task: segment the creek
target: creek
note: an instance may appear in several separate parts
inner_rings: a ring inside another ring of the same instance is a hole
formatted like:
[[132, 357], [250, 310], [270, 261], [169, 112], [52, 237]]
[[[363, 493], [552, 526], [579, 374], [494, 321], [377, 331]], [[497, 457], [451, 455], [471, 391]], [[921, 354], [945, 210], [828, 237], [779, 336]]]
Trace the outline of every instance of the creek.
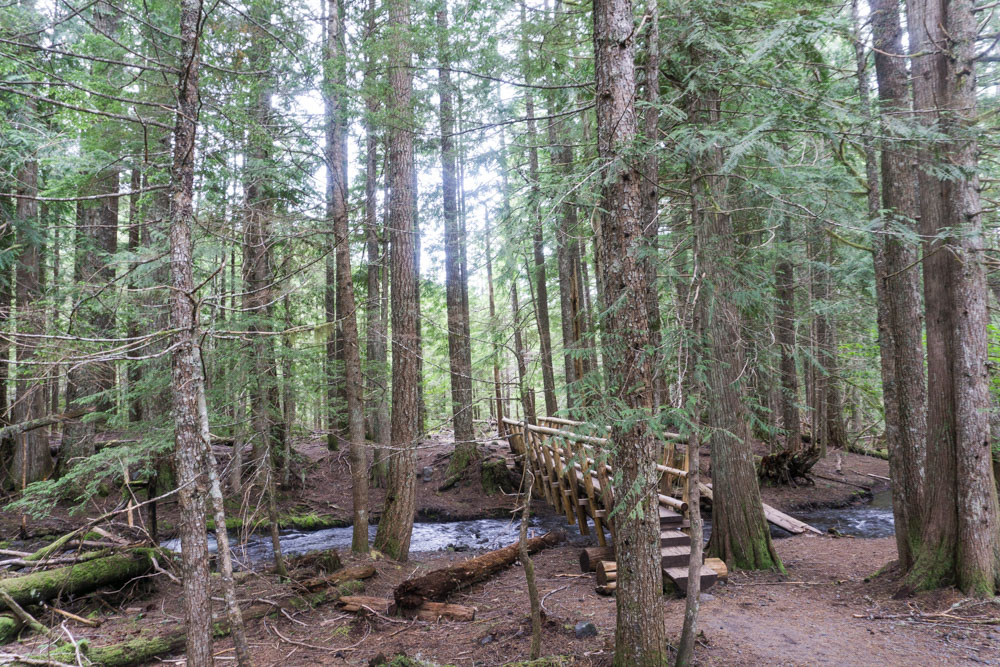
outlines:
[[[411, 552], [492, 550], [510, 544], [518, 539], [519, 521], [492, 518], [447, 522], [420, 522], [414, 524], [411, 540]], [[833, 529], [843, 534], [863, 538], [878, 538], [894, 535], [894, 527], [890, 491], [876, 493], [871, 502], [852, 506], [799, 511], [790, 514], [824, 532]], [[329, 549], [348, 550], [351, 544], [352, 526], [310, 531], [288, 530], [281, 533], [282, 554], [288, 556]], [[273, 559], [270, 534], [260, 532], [249, 535], [244, 542], [234, 535], [231, 541], [238, 567]], [[546, 508], [531, 518], [531, 530], [536, 534], [562, 529], [566, 531], [571, 545], [585, 546], [597, 543], [591, 529], [591, 537], [581, 536], [576, 528], [568, 526], [564, 515], [556, 514]], [[180, 551], [179, 538], [163, 542], [165, 548]], [[785, 530], [771, 526], [772, 536], [779, 538], [791, 536]], [[704, 534], [707, 541], [711, 531], [710, 513], [706, 512]], [[209, 535], [209, 550], [215, 552], [216, 544], [214, 535]], [[369, 540], [374, 541], [376, 526], [370, 525]]]

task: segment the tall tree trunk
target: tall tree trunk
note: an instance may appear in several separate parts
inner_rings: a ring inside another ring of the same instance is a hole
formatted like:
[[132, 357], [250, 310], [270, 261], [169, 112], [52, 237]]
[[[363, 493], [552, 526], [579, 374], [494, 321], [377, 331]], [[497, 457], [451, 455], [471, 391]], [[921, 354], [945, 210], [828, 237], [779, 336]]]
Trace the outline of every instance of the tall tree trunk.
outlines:
[[344, 29], [340, 0], [328, 0], [328, 6], [325, 54], [327, 75], [324, 86], [327, 180], [327, 216], [333, 226], [337, 271], [337, 302], [342, 318], [339, 328], [342, 332], [345, 384], [348, 420], [353, 510], [352, 552], [365, 554], [368, 550], [368, 479], [360, 353], [352, 273], [351, 269], [347, 198], [347, 174], [344, 168], [346, 151], [347, 121], [344, 105], [340, 96], [346, 85], [346, 59]]
[[[745, 402], [741, 376], [744, 365], [744, 345], [740, 333], [740, 312], [732, 297], [737, 290], [735, 232], [728, 210], [727, 180], [722, 171], [724, 161], [721, 147], [714, 143], [706, 147], [691, 168], [692, 222], [697, 238], [696, 264], [704, 279], [697, 306], [704, 331], [708, 426], [712, 429], [711, 440], [712, 481], [714, 486], [713, 529], [708, 551], [710, 555], [721, 558], [731, 567], [755, 570], [782, 566], [773, 547], [764, 514], [751, 449], [748, 412]], [[695, 93], [689, 109], [689, 120], [706, 133], [718, 122], [721, 102], [718, 91], [709, 86]]]
[[[71, 330], [76, 329], [84, 336], [114, 338], [114, 313], [100, 297], [101, 292], [115, 279], [115, 271], [110, 261], [117, 249], [119, 198], [115, 196], [78, 201], [74, 264], [74, 280], [79, 289], [79, 300]], [[100, 413], [108, 412], [114, 405], [109, 395], [115, 384], [115, 369], [111, 362], [96, 362], [73, 366], [67, 376], [67, 404], [106, 392], [94, 405]], [[84, 458], [94, 453], [95, 421], [71, 421], [66, 424], [60, 453], [59, 467], [64, 470], [77, 458]], [[80, 189], [82, 196], [116, 194], [119, 190], [119, 169], [113, 166], [93, 173], [84, 182]], [[96, 2], [93, 13], [93, 27], [97, 33], [109, 39], [115, 39], [120, 16], [118, 12], [105, 2]], [[98, 122], [84, 134], [85, 145], [101, 146], [107, 142], [104, 138], [110, 128], [110, 123]], [[94, 62], [91, 67], [91, 76], [115, 79], [106, 64]], [[105, 106], [99, 102], [98, 108]]]
[[[15, 353], [17, 368], [16, 393], [17, 400], [12, 407], [13, 423], [29, 421], [44, 416], [46, 409], [44, 385], [39, 378], [40, 368], [29, 363], [34, 360], [37, 340], [21, 336], [44, 334], [45, 312], [42, 304], [40, 235], [36, 232], [39, 224], [37, 199], [39, 167], [34, 156], [29, 156], [16, 175], [16, 244], [20, 249], [15, 271], [16, 281], [16, 329], [19, 336], [15, 338]], [[10, 470], [14, 486], [22, 489], [28, 484], [46, 478], [52, 470], [53, 464], [44, 428], [16, 435], [14, 457]], [[28, 99], [24, 113], [30, 117], [35, 116], [35, 102]]]
[[[558, 410], [555, 387], [551, 340], [551, 334], [544, 250], [544, 237], [540, 206], [541, 199], [537, 132], [536, 134], [534, 97], [529, 89], [525, 96], [530, 188], [529, 207], [532, 222], [533, 266], [533, 275], [535, 286], [536, 319], [539, 335], [540, 360], [542, 372], [544, 397], [547, 415], [555, 415]], [[528, 62], [532, 55], [528, 46], [524, 43], [521, 54], [524, 79], [530, 83], [529, 68]], [[523, 0], [520, 5], [522, 31], [527, 26]]]
[[[370, 439], [375, 447], [371, 472], [372, 483], [378, 488], [386, 485], [386, 465], [383, 459], [390, 435], [387, 377], [387, 334], [382, 311], [384, 295], [381, 286], [382, 276], [388, 274], [385, 255], [380, 254], [380, 242], [377, 218], [377, 199], [378, 139], [375, 128], [375, 115], [378, 111], [379, 102], [374, 90], [374, 61], [370, 46], [366, 46], [364, 80], [366, 114], [365, 121], [366, 147], [365, 202], [366, 247], [367, 253], [366, 353], [366, 394], [370, 423]], [[368, 0], [366, 19], [366, 40], [374, 40], [375, 26], [375, 0]]]
[[480, 455], [475, 439], [472, 408], [473, 404], [471, 348], [468, 334], [469, 318], [467, 298], [467, 277], [464, 270], [465, 236], [459, 223], [456, 172], [456, 152], [454, 142], [454, 112], [453, 108], [447, 8], [447, 0], [439, 0], [436, 14], [440, 68], [438, 75], [442, 177], [446, 288], [450, 377], [455, 447], [447, 471], [448, 478], [459, 473], [478, 462]]
[[794, 305], [794, 266], [790, 260], [791, 246], [791, 232], [789, 218], [783, 217], [779, 228], [780, 254], [775, 270], [776, 300], [776, 313], [775, 317], [776, 339], [780, 349], [780, 399], [782, 426], [786, 435], [785, 448], [793, 451], [801, 448], [801, 424], [798, 400], [798, 377], [796, 365], [796, 323]]
[[[0, 427], [11, 424], [10, 406], [7, 385], [10, 378], [10, 366], [9, 357], [11, 332], [9, 330], [12, 296], [14, 285], [14, 277], [10, 271], [0, 274]], [[13, 234], [9, 227], [4, 227], [0, 234], [0, 253], [8, 254], [13, 244]], [[5, 217], [13, 218], [13, 203], [5, 197], [0, 197], [0, 212]]]
[[518, 374], [518, 380], [519, 396], [525, 416], [525, 420], [530, 424], [537, 424], [537, 418], [534, 392], [527, 386], [527, 372], [521, 328], [521, 318], [518, 300], [516, 278], [512, 281], [511, 290], [511, 301], [513, 324], [514, 351]]
[[981, 208], [977, 170], [975, 46], [977, 29], [972, 1], [912, 0], [907, 2], [915, 115], [945, 136], [940, 158], [923, 150], [917, 160], [930, 168], [940, 160], [949, 165], [950, 180], [936, 178], [936, 168], [919, 170], [921, 232], [926, 240], [923, 261], [928, 360], [928, 388], [927, 436], [927, 469], [935, 471], [924, 496], [923, 531], [909, 582], [920, 589], [954, 584], [968, 594], [993, 595], [1000, 583], [1000, 511], [990, 458], [986, 288], [981, 258], [983, 250]]
[[[272, 289], [275, 276], [271, 222], [273, 194], [270, 190], [270, 163], [271, 81], [269, 73], [257, 84], [252, 112], [254, 122], [247, 151], [243, 251], [244, 309], [247, 314], [253, 372], [249, 389], [249, 398], [253, 438], [253, 463], [258, 466], [259, 487], [265, 495], [277, 573], [284, 573], [284, 566], [279, 541], [275, 491], [275, 468], [280, 459], [283, 428], [279, 403], [279, 392], [274, 344], [270, 337], [260, 334], [272, 327]], [[251, 62], [256, 70], [270, 71], [271, 65], [266, 31], [271, 22], [270, 11], [258, 4], [251, 6]]]
[[604, 316], [603, 339], [608, 392], [613, 398], [611, 441], [615, 443], [613, 463], [623, 493], [616, 511], [615, 551], [618, 557], [617, 608], [614, 665], [664, 665], [667, 660], [667, 644], [663, 625], [657, 491], [658, 477], [655, 465], [656, 442], [647, 422], [652, 416], [654, 361], [648, 350], [647, 274], [642, 263], [641, 173], [623, 156], [630, 152], [638, 133], [635, 105], [634, 26], [631, 0], [594, 0], [594, 35], [598, 156], [608, 169], [603, 180], [599, 221], [601, 254], [606, 260], [603, 274], [604, 296], [617, 306]]
[[[897, 124], [911, 115], [906, 62], [902, 58], [902, 30], [898, 3], [890, 0], [874, 0], [871, 4], [871, 23], [883, 139], [880, 184], [874, 144], [865, 147], [869, 185], [869, 217], [879, 221], [873, 241], [886, 436], [893, 487], [893, 503], [897, 550], [901, 567], [906, 571], [913, 565], [913, 549], [919, 543], [922, 529], [921, 515], [926, 449], [926, 389], [924, 373], [923, 330], [923, 307], [918, 266], [918, 248], [907, 240], [919, 215], [916, 171], [911, 148], [894, 135]], [[859, 86], [863, 106], [868, 107], [868, 79], [865, 71], [862, 44], [859, 40]], [[887, 213], [880, 218], [883, 207]]]
[[[138, 422], [142, 420], [143, 404], [138, 389], [141, 379], [141, 372], [140, 361], [128, 361], [126, 373], [129, 399], [127, 409], [129, 422]], [[141, 247], [143, 225], [139, 208], [140, 195], [132, 194], [129, 198], [128, 239], [127, 247], [128, 251], [133, 257], [137, 257]], [[127, 329], [127, 335], [131, 338], [136, 338], [140, 335], [141, 327], [141, 320], [137, 312], [128, 318]], [[143, 186], [142, 172], [140, 168], [134, 166], [130, 180], [130, 188], [133, 193], [138, 192]], [[133, 262], [129, 267], [130, 272], [133, 276], [128, 285], [133, 289], [138, 287], [138, 282], [134, 276], [139, 263]]]
[[207, 667], [213, 663], [211, 601], [211, 584], [209, 575], [205, 501], [209, 490], [206, 455], [208, 446], [201, 428], [198, 399], [203, 381], [194, 290], [192, 236], [195, 141], [199, 104], [198, 79], [199, 57], [198, 48], [201, 5], [198, 0], [182, 0], [180, 19], [181, 56], [170, 199], [171, 328], [175, 331], [171, 381], [172, 400], [175, 431], [175, 456], [179, 487], [181, 553], [186, 627], [186, 659], [193, 667]]
[[[490, 241], [491, 229], [488, 215], [486, 213], [484, 223], [484, 237], [490, 324], [490, 330], [495, 336], [500, 327], [497, 317], [493, 279], [492, 258], [492, 249]], [[501, 376], [500, 371], [501, 347], [494, 341], [491, 349], [494, 391], [495, 413], [498, 435], [502, 437], [505, 432]], [[506, 174], [504, 169], [504, 206], [505, 220], [507, 212]]]
[[[658, 0], [647, 0], [647, 11], [644, 19], [647, 23], [644, 71], [642, 132], [647, 148], [643, 162], [642, 187], [642, 215], [643, 233], [646, 244], [643, 258], [648, 290], [646, 297], [651, 345], [658, 350], [662, 340], [661, 331], [662, 327], [659, 300], [659, 283], [657, 275], [659, 264], [659, 152], [657, 144], [659, 137], [659, 71], [660, 65]], [[666, 378], [662, 364], [662, 354], [657, 354], [654, 370], [654, 406], [658, 407], [666, 402]]]
[[388, 15], [390, 89], [388, 112], [391, 119], [388, 144], [389, 156], [391, 272], [392, 362], [393, 366], [391, 432], [392, 456], [390, 461], [387, 494], [374, 545], [380, 551], [397, 560], [407, 560], [415, 507], [415, 450], [417, 435], [419, 370], [417, 348], [417, 272], [415, 264], [413, 162], [411, 45], [410, 38], [409, 0], [392, 0], [387, 3]]

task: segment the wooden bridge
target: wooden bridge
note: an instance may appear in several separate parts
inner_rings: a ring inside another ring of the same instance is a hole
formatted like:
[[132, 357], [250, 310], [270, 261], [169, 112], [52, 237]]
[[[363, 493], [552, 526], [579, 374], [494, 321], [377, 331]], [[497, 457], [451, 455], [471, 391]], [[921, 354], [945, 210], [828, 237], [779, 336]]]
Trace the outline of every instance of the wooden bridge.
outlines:
[[[589, 535], [591, 530], [588, 520], [592, 521], [599, 547], [585, 550], [581, 555], [581, 568], [585, 571], [595, 570], [601, 562], [613, 560], [614, 521], [610, 511], [615, 505], [612, 469], [602, 451], [610, 445], [608, 438], [577, 433], [587, 427], [586, 423], [551, 417], [543, 417], [535, 424], [503, 418], [505, 436], [513, 449], [529, 467], [545, 500], [564, 514], [570, 525], [577, 525], [582, 535]], [[686, 591], [691, 540], [687, 515], [689, 492], [689, 461], [687, 445], [679, 435], [671, 434], [660, 446], [657, 467], [660, 477], [657, 497], [661, 532], [660, 539], [662, 572], [680, 591]], [[816, 529], [765, 504], [764, 511], [767, 520], [789, 532], [798, 534], [808, 531], [819, 533]], [[703, 564], [701, 574], [703, 590], [714, 584], [721, 571]], [[702, 497], [709, 501], [713, 498], [711, 485], [698, 484]], [[612, 536], [610, 545], [604, 531]]]

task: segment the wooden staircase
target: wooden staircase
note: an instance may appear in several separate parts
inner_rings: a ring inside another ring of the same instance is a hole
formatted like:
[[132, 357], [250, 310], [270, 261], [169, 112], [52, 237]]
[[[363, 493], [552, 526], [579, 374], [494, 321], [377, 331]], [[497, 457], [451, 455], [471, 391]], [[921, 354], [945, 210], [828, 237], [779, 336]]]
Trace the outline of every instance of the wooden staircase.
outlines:
[[[612, 470], [604, 454], [609, 441], [605, 438], [575, 433], [586, 427], [585, 423], [555, 418], [543, 418], [535, 425], [504, 418], [505, 435], [513, 449], [529, 466], [546, 501], [565, 514], [570, 525], [576, 525], [584, 536], [590, 533], [589, 519], [593, 524], [600, 547], [594, 550], [594, 559], [581, 554], [581, 566], [595, 571], [599, 562], [613, 560], [613, 553], [604, 530], [614, 536], [614, 522], [609, 509], [614, 507], [615, 494], [611, 482]], [[658, 498], [658, 509], [660, 526], [661, 566], [664, 576], [683, 592], [687, 590], [691, 540], [689, 523], [686, 519], [688, 491], [688, 461], [686, 445], [677, 438], [663, 445], [658, 469], [661, 475]], [[703, 565], [701, 575], [702, 590], [706, 590], [718, 580], [718, 573], [710, 567]]]

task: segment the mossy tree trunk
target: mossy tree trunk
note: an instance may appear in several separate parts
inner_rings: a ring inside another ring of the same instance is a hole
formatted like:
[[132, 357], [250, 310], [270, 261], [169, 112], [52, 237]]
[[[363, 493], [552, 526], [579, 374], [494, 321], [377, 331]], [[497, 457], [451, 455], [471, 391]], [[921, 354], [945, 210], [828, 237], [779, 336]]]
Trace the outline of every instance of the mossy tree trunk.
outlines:
[[972, 1], [912, 0], [907, 3], [913, 71], [914, 110], [923, 121], [944, 135], [940, 157], [922, 151], [918, 160], [931, 168], [943, 162], [951, 168], [949, 179], [940, 179], [936, 168], [920, 169], [920, 221], [925, 243], [923, 258], [924, 294], [927, 314], [928, 386], [927, 439], [927, 468], [935, 473], [928, 480], [923, 509], [923, 531], [908, 582], [918, 589], [954, 585], [970, 595], [993, 595], [1000, 586], [1000, 513], [990, 454], [986, 287], [983, 263], [982, 211], [977, 167], [975, 49], [977, 25]]

